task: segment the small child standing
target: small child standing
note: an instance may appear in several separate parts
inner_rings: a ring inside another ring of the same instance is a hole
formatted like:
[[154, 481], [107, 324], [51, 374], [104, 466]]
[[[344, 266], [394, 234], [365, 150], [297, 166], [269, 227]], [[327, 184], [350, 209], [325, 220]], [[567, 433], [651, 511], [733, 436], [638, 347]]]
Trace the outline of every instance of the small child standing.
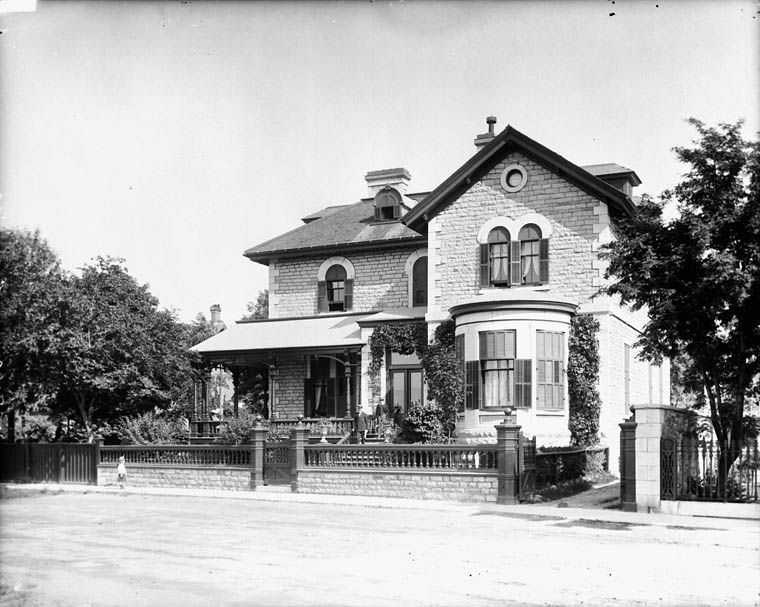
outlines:
[[120, 455], [119, 462], [117, 468], [117, 481], [121, 490], [123, 490], [125, 486], [127, 473], [125, 463], [125, 457]]

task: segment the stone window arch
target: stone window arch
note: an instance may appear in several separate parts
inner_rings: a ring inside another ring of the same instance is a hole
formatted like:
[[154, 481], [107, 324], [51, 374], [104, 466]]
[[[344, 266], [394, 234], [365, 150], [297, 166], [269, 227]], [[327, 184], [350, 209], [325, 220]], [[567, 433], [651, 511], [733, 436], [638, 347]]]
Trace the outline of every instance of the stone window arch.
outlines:
[[427, 249], [422, 248], [415, 251], [408, 257], [405, 266], [405, 272], [407, 276], [408, 292], [408, 307], [422, 306], [426, 306], [428, 301], [428, 262]]
[[353, 309], [353, 286], [355, 275], [353, 264], [347, 259], [343, 257], [331, 257], [323, 262], [319, 269], [317, 287], [318, 291], [317, 302], [318, 312], [333, 312], [348, 311]]

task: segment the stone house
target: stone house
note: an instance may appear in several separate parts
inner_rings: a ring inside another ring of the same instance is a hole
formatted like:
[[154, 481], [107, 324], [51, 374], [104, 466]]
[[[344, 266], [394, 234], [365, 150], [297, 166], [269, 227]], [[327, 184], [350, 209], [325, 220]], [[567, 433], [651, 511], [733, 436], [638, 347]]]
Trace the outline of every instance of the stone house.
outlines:
[[379, 376], [380, 392], [371, 389], [369, 339], [376, 327], [389, 323], [425, 321], [430, 336], [439, 324], [453, 317], [456, 324], [456, 348], [463, 365], [465, 396], [456, 431], [461, 441], [487, 440], [508, 405], [516, 410], [517, 423], [541, 445], [565, 445], [569, 442], [566, 367], [571, 316], [578, 313], [591, 313], [600, 321], [600, 392], [603, 403], [600, 423], [603, 442], [611, 447], [611, 462], [617, 461], [620, 422], [629, 415], [631, 403], [669, 403], [669, 370], [666, 362], [660, 368], [638, 360], [634, 346], [643, 319], [597, 293], [606, 268], [597, 255], [600, 246], [614, 237], [616, 220], [636, 212], [631, 190], [641, 183], [635, 172], [614, 163], [580, 167], [509, 126], [495, 135], [495, 118], [488, 117], [488, 132], [475, 137], [476, 152], [431, 192], [412, 192], [409, 172], [403, 168], [372, 171], [366, 174], [367, 196], [351, 204], [329, 206], [303, 218], [302, 226], [244, 251], [248, 258], [269, 268], [269, 320], [238, 323], [195, 347], [207, 361], [234, 370], [244, 366], [266, 366], [269, 370], [269, 407], [272, 418], [345, 418], [360, 408], [373, 415], [379, 402], [404, 410], [427, 395], [419, 358], [387, 351]]

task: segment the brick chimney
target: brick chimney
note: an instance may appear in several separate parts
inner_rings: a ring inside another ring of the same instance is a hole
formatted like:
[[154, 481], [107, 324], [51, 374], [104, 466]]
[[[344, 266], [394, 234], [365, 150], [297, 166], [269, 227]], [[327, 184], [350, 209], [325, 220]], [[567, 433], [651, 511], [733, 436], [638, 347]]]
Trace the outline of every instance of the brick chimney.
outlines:
[[394, 187], [403, 197], [406, 195], [411, 175], [405, 168], [393, 168], [391, 169], [378, 170], [369, 172], [364, 176], [368, 186], [368, 197], [373, 197], [382, 189], [386, 186]]
[[477, 135], [474, 141], [476, 147], [479, 149], [489, 143], [495, 136], [494, 127], [498, 119], [494, 116], [488, 116], [486, 120], [488, 127], [488, 131], [489, 132]]
[[217, 323], [221, 322], [221, 308], [219, 304], [215, 304], [210, 307], [210, 323]]

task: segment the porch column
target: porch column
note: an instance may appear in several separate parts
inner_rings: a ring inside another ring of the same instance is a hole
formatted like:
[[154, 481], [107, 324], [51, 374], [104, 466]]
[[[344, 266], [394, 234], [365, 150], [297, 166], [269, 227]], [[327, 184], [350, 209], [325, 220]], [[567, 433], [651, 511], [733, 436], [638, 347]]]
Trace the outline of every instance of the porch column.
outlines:
[[264, 486], [264, 466], [265, 446], [267, 434], [267, 429], [261, 423], [260, 418], [257, 418], [255, 427], [250, 431], [251, 451], [251, 466], [250, 489], [254, 491], [259, 487]]
[[238, 418], [239, 414], [239, 387], [240, 381], [241, 371], [240, 367], [232, 367], [231, 372], [232, 372], [233, 390], [233, 413], [235, 418]]

